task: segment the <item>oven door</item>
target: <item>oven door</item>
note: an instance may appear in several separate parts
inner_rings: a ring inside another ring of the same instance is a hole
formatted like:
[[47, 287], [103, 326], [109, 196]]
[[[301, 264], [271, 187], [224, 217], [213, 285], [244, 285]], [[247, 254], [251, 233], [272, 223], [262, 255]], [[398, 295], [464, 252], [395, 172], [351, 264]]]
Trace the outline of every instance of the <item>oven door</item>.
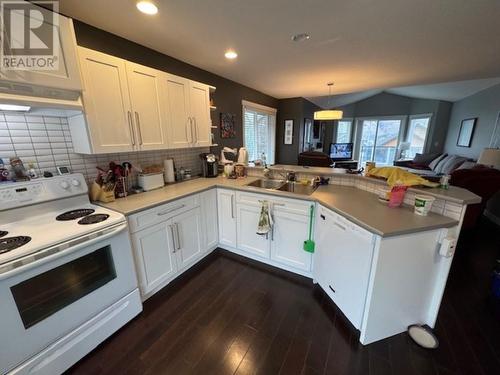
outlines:
[[39, 259], [0, 274], [0, 373], [4, 373], [37, 353], [59, 338], [69, 333], [138, 287], [137, 283], [129, 238], [125, 222], [113, 227], [94, 234], [90, 240], [87, 236], [36, 254]]

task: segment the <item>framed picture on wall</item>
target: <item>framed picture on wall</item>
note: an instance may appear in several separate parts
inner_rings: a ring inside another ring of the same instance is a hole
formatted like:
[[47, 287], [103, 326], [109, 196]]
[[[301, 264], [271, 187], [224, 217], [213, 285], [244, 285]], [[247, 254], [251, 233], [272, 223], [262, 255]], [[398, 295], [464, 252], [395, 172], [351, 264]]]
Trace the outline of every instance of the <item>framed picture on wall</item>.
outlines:
[[293, 120], [289, 119], [291, 120], [285, 120], [284, 123], [284, 143], [285, 145], [289, 145], [293, 144]]
[[235, 138], [236, 134], [235, 127], [235, 120], [236, 116], [235, 114], [227, 113], [220, 113], [220, 125], [221, 137], [222, 139]]
[[464, 147], [470, 147], [475, 127], [477, 120], [477, 118], [469, 118], [471, 119], [466, 119], [462, 120], [460, 129], [457, 141], [457, 146]]

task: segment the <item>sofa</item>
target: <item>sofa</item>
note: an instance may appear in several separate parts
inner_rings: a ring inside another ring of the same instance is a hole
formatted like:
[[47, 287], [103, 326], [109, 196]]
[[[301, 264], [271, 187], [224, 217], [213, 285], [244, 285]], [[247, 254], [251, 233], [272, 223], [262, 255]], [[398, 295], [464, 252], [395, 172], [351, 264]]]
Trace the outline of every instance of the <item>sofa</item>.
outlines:
[[418, 154], [418, 152], [413, 160], [399, 161], [395, 161], [394, 165], [405, 169], [413, 173], [433, 181], [438, 181], [442, 175], [451, 175], [456, 169], [467, 169], [472, 167], [476, 164], [469, 158], [457, 155], [451, 155], [439, 153], [425, 154]]
[[500, 170], [480, 165], [473, 166], [475, 167], [465, 169], [465, 168], [456, 170], [451, 174], [450, 183], [452, 185], [464, 188], [480, 196], [482, 199], [481, 203], [468, 206], [462, 227], [464, 229], [473, 228], [476, 224], [478, 219], [483, 213], [488, 205], [491, 198], [497, 195], [500, 190]]
[[450, 184], [456, 186], [464, 188], [480, 196], [482, 199], [481, 203], [468, 206], [462, 228], [464, 229], [473, 228], [487, 207], [488, 201], [500, 191], [500, 170], [479, 164], [465, 157], [455, 155], [439, 154], [417, 154], [413, 160], [407, 161], [397, 161], [393, 164], [432, 181], [439, 181], [442, 175], [450, 175]]

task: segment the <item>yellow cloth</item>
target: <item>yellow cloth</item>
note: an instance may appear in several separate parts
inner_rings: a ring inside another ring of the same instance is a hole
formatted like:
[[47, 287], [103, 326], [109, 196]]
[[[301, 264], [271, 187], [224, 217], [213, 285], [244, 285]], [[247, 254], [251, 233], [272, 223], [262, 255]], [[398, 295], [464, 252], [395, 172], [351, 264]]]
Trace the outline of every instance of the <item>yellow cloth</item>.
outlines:
[[436, 187], [440, 185], [437, 183], [431, 182], [415, 174], [409, 172], [403, 169], [396, 167], [381, 167], [370, 169], [368, 176], [372, 176], [385, 178], [387, 180], [387, 184], [391, 187], [397, 184], [408, 186], [412, 186], [421, 185], [431, 187]]

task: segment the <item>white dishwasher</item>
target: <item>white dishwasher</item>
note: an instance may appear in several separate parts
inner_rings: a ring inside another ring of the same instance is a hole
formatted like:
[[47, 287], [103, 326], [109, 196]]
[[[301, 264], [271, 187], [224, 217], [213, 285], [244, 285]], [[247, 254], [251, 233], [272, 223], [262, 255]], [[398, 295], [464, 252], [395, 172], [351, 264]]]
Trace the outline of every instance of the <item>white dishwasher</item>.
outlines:
[[371, 233], [330, 210], [320, 206], [317, 214], [315, 231], [316, 249], [314, 257], [313, 277], [356, 328], [360, 329], [363, 315], [374, 247], [374, 235]]

